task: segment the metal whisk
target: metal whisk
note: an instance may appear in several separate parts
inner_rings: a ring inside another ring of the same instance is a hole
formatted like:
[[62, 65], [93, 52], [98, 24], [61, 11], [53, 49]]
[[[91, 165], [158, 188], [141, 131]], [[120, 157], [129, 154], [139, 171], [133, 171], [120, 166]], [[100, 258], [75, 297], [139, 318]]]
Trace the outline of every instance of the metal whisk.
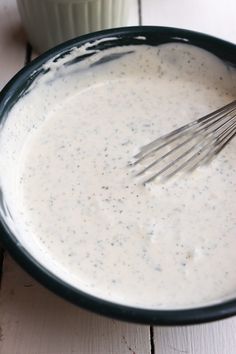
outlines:
[[139, 153], [135, 155], [129, 165], [140, 168], [135, 175], [144, 177], [144, 185], [158, 178], [167, 179], [181, 171], [190, 171], [203, 164], [208, 162], [221, 151], [226, 144], [231, 140], [236, 133], [236, 99], [233, 102], [205, 116], [179, 128], [165, 135], [142, 147]]

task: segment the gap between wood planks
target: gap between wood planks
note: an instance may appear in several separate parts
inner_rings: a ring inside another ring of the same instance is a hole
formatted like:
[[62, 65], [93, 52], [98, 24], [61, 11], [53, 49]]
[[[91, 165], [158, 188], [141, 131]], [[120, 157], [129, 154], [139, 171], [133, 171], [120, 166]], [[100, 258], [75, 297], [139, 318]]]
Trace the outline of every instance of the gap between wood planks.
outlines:
[[[155, 349], [154, 332], [154, 327], [152, 326], [151, 325], [149, 330], [150, 332], [150, 354], [155, 354]], [[139, 26], [142, 26], [143, 22], [142, 15], [142, 0], [138, 0], [137, 0], [138, 6], [138, 18]], [[146, 0], [143, 0], [144, 1]]]
[[142, 24], [142, 0], [137, 0], [138, 4], [138, 20], [140, 27]]

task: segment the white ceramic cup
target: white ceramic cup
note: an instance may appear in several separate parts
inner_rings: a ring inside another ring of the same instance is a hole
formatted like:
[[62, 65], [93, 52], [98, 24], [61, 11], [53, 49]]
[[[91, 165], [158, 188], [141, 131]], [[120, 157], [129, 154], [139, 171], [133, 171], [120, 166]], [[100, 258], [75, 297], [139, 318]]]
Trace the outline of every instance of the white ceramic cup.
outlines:
[[62, 42], [80, 35], [104, 29], [123, 26], [127, 24], [129, 6], [130, 0], [17, 0], [18, 7], [22, 21], [31, 44], [36, 51], [40, 53]]

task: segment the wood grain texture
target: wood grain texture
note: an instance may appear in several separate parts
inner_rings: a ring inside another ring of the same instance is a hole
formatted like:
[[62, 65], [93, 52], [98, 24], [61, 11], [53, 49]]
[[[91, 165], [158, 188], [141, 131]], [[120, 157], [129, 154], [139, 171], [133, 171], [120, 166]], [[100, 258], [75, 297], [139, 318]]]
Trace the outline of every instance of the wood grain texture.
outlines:
[[24, 65], [25, 55], [26, 41], [25, 37], [20, 21], [18, 13], [16, 7], [16, 0], [0, 0], [0, 90], [15, 73]]
[[139, 326], [125, 323], [105, 318], [80, 309], [70, 304], [51, 293], [40, 285], [24, 272], [7, 256], [4, 260], [3, 277], [2, 282], [0, 311], [1, 315], [0, 320], [1, 331], [0, 340], [0, 354], [7, 354], [96, 354], [146, 354], [150, 353], [149, 326]]
[[144, 25], [153, 25], [179, 27], [204, 32], [212, 35], [217, 36], [236, 43], [236, 28], [235, 24], [236, 4], [236, 0], [226, 0], [222, 1], [208, 0], [163, 0], [142, 0], [142, 16]]
[[[24, 34], [22, 28], [20, 24], [20, 20], [18, 14], [16, 10], [16, 0], [0, 0], [0, 91], [12, 76], [24, 65], [25, 55], [26, 42]], [[4, 252], [0, 242], [0, 284], [1, 282], [1, 272], [3, 256]]]
[[233, 318], [208, 324], [194, 326], [170, 328], [154, 328], [154, 339], [156, 354], [176, 354], [180, 353], [187, 354], [236, 354], [236, 318]]

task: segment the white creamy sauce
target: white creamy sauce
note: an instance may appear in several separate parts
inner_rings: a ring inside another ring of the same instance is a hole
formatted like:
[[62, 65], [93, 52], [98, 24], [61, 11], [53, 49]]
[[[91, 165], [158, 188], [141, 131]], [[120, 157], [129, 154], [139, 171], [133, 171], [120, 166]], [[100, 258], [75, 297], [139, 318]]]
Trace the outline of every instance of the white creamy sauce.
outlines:
[[[164, 184], [151, 183], [144, 187], [133, 175], [127, 164], [138, 148], [170, 130], [189, 122], [230, 102], [236, 97], [236, 77], [235, 70], [204, 50], [185, 44], [168, 44], [157, 47], [137, 46], [109, 49], [106, 53], [132, 52], [109, 62], [93, 65], [86, 71], [88, 65], [96, 63], [104, 54], [98, 53], [85, 61], [60, 69], [61, 62], [46, 64], [52, 71], [36, 79], [32, 90], [19, 101], [10, 112], [1, 133], [1, 172], [1, 184], [20, 244], [32, 253], [37, 260], [67, 282], [84, 291], [114, 302], [146, 308], [171, 308], [194, 307], [217, 302], [236, 296], [236, 220], [235, 216], [236, 204], [236, 139], [232, 141], [210, 165], [199, 168], [192, 174], [175, 178]], [[79, 50], [74, 50], [71, 57], [78, 55]], [[66, 62], [70, 60], [70, 55], [62, 60]]]

